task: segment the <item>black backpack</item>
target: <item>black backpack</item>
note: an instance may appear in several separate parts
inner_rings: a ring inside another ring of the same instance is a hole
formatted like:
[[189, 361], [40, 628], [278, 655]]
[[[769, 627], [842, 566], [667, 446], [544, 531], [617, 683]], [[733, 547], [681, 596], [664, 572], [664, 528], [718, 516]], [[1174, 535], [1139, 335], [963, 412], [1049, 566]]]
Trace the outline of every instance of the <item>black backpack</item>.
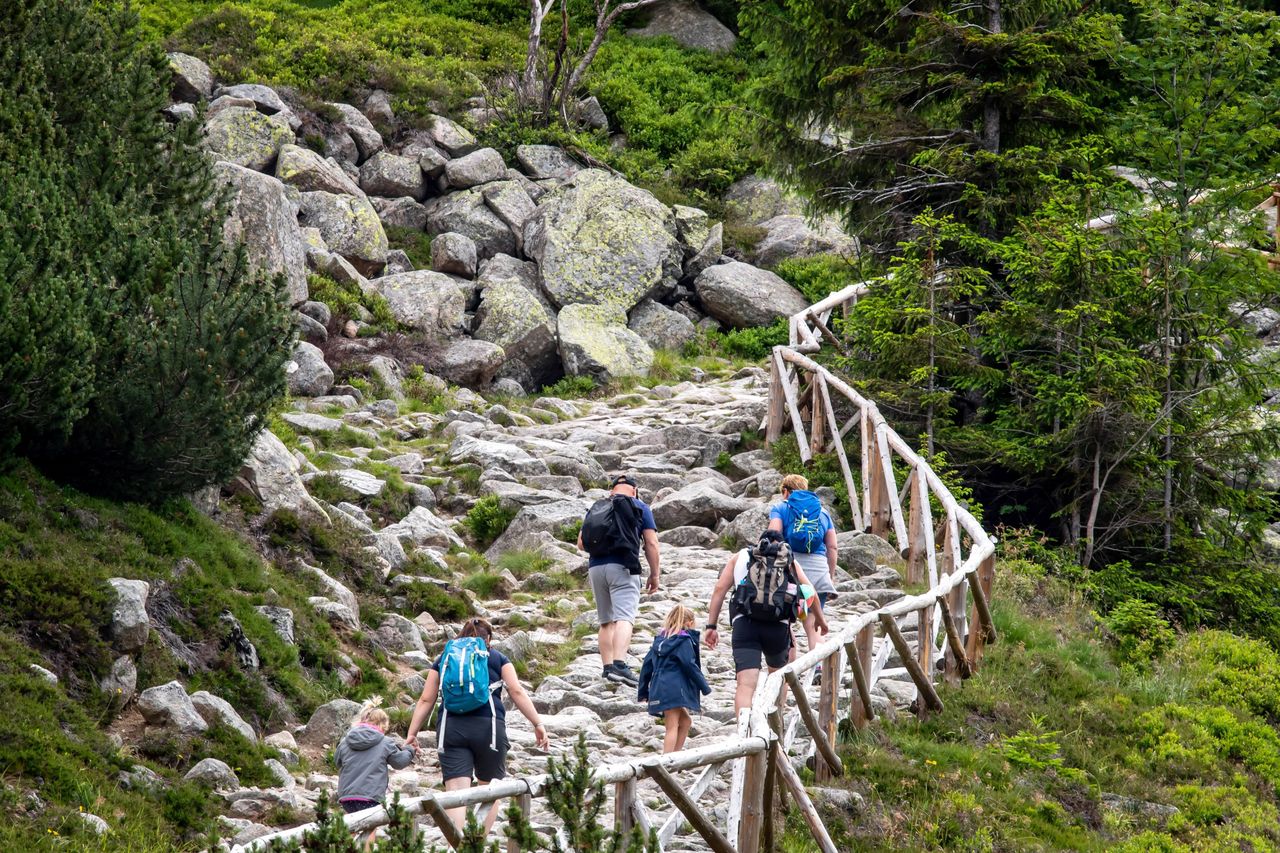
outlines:
[[736, 587], [733, 600], [738, 610], [752, 620], [769, 622], [794, 621], [796, 604], [798, 597], [798, 586], [792, 568], [793, 555], [790, 547], [783, 541], [764, 550], [748, 549], [748, 570], [745, 578]]
[[639, 511], [631, 498], [623, 495], [613, 495], [595, 502], [585, 516], [581, 530], [583, 546], [592, 558], [618, 557], [628, 568], [639, 570], [640, 528]]

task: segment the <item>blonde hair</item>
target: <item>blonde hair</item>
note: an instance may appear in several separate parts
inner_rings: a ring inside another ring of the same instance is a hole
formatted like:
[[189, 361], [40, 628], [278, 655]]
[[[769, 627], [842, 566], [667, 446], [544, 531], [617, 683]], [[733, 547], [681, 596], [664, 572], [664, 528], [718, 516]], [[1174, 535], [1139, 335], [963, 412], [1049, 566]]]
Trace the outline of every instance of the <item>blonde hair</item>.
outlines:
[[385, 730], [389, 728], [390, 722], [389, 716], [380, 706], [383, 698], [379, 696], [373, 696], [366, 701], [356, 715], [353, 724], [363, 724], [373, 726]]
[[669, 612], [662, 623], [662, 633], [668, 636], [673, 635], [686, 628], [691, 627], [695, 620], [695, 615], [692, 609], [683, 605], [675, 605]]
[[791, 491], [807, 490], [809, 485], [807, 478], [799, 474], [786, 474], [781, 481], [781, 489]]

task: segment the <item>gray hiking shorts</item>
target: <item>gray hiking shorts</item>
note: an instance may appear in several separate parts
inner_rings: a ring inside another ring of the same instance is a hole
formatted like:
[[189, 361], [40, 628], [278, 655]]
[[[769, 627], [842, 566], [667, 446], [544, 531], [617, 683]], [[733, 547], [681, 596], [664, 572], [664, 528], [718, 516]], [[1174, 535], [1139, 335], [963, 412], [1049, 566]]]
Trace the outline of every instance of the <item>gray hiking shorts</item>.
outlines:
[[606, 563], [589, 567], [589, 578], [595, 600], [599, 621], [602, 625], [618, 621], [634, 623], [637, 617], [641, 585], [641, 576], [630, 572], [625, 566], [615, 563]]

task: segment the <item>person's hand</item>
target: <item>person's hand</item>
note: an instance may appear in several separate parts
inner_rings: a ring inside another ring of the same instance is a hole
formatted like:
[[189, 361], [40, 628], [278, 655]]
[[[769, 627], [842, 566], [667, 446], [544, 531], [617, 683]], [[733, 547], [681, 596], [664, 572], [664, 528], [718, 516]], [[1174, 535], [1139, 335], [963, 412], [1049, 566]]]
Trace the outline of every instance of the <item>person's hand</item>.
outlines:
[[535, 742], [538, 748], [545, 751], [549, 749], [549, 738], [545, 727], [541, 722], [534, 725]]
[[816, 631], [820, 637], [826, 637], [829, 633], [829, 628], [828, 624], [824, 619], [816, 624]]
[[715, 627], [707, 630], [704, 636], [704, 641], [708, 648], [714, 650], [718, 644], [718, 631]]
[[656, 573], [651, 573], [648, 579], [646, 589], [649, 594], [653, 594], [659, 591], [659, 577]]

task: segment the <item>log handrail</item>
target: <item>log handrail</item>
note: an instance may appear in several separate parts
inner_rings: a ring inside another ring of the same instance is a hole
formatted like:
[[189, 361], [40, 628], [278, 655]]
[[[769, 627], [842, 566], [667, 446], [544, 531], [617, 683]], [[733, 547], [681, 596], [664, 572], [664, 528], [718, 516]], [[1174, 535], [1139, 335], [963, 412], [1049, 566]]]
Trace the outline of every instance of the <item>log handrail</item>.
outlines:
[[[861, 282], [834, 293], [789, 319], [789, 345], [775, 347], [770, 356], [769, 409], [765, 420], [766, 444], [778, 440], [789, 423], [804, 463], [828, 446], [835, 454], [852, 502], [851, 516], [857, 529], [865, 530], [878, 524], [902, 556], [915, 555], [926, 565], [931, 588], [850, 618], [817, 647], [759, 681], [750, 709], [742, 711], [735, 736], [669, 755], [655, 755], [594, 767], [593, 782], [617, 786], [615, 800], [625, 812], [617, 822], [660, 831], [659, 849], [670, 843], [676, 828], [718, 774], [728, 767], [733, 776], [724, 833], [707, 822], [696, 828], [713, 846], [732, 845], [736, 853], [755, 853], [775, 833], [771, 807], [787, 791], [800, 809], [820, 849], [835, 849], [787, 756], [796, 726], [805, 725], [820, 762], [839, 773], [828, 728], [834, 707], [824, 704], [819, 722], [803, 691], [812, 683], [815, 667], [826, 662], [832, 675], [850, 666], [853, 675], [847, 703], [849, 721], [859, 727], [875, 720], [871, 691], [883, 676], [907, 672], [916, 684], [918, 713], [941, 709], [943, 702], [933, 685], [934, 672], [921, 666], [936, 654], [945, 655], [951, 676], [966, 677], [979, 667], [984, 646], [997, 638], [990, 607], [995, 541], [923, 458], [889, 425], [874, 403], [807, 355], [835, 336], [827, 321], [838, 307], [847, 312], [871, 286]], [[400, 801], [409, 814], [439, 815], [447, 809], [474, 807], [513, 797], [525, 807], [544, 795], [548, 776], [534, 775]], [[697, 769], [703, 771], [668, 815], [652, 819], [634, 789], [635, 780], [656, 779], [667, 793], [673, 789], [672, 773]], [[350, 832], [366, 832], [389, 822], [385, 808], [380, 807], [343, 817]], [[274, 840], [296, 840], [316, 825], [308, 824], [272, 834], [232, 849], [234, 853], [262, 850]], [[928, 628], [913, 655], [896, 622], [912, 613]], [[805, 429], [798, 399], [802, 374], [809, 374], [811, 431]], [[841, 430], [834, 401], [840, 398], [855, 409]], [[895, 461], [912, 474], [912, 482], [899, 487], [894, 470]], [[839, 685], [834, 683], [820, 702], [841, 702]], [[902, 660], [903, 668], [884, 668], [894, 650]], [[929, 501], [937, 502], [940, 523], [935, 527]], [[908, 503], [915, 523], [908, 529], [903, 503]], [[785, 702], [799, 707], [788, 725]], [[855, 450], [860, 472], [855, 476], [849, 458]], [[846, 434], [861, 423], [846, 448]], [[877, 643], [876, 628], [885, 630]]]

